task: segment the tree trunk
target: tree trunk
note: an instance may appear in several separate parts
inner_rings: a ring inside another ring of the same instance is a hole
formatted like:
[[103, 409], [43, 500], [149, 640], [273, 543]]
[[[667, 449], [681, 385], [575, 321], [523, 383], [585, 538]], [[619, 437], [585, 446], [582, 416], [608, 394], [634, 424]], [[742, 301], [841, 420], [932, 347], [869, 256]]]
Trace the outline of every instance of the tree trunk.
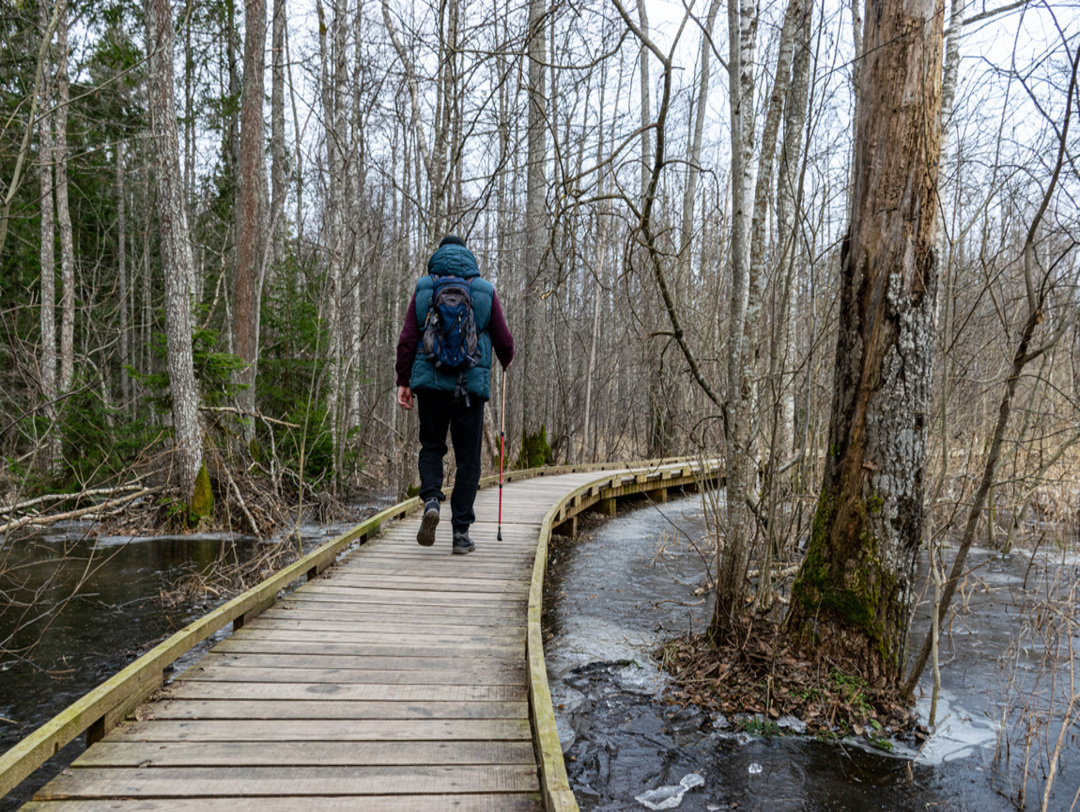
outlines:
[[[258, 355], [261, 292], [264, 264], [266, 235], [261, 227], [260, 208], [260, 174], [264, 173], [263, 145], [264, 139], [263, 98], [265, 57], [266, 0], [247, 0], [245, 18], [244, 65], [240, 133], [240, 157], [237, 184], [236, 226], [237, 240], [233, 316], [235, 351], [245, 366], [236, 377], [243, 387], [237, 395], [240, 409], [249, 414], [255, 411], [255, 385]], [[249, 441], [254, 437], [254, 420], [242, 420], [244, 440]]]
[[860, 673], [874, 686], [896, 686], [901, 675], [905, 641], [912, 605], [916, 558], [922, 534], [924, 473], [933, 345], [933, 312], [937, 273], [935, 250], [941, 91], [943, 0], [920, 0], [914, 3], [894, 3], [867, 14], [861, 100], [857, 111], [851, 223], [841, 250], [841, 295], [832, 410], [825, 473], [808, 551], [795, 583], [787, 623], [796, 638], [819, 655]]
[[[50, 84], [44, 84], [41, 91], [40, 154], [40, 264], [41, 268], [40, 291], [40, 332], [41, 336], [40, 375], [41, 394], [45, 404], [44, 415], [47, 422], [45, 441], [45, 459], [43, 467], [55, 475], [58, 471], [62, 453], [59, 430], [56, 424], [56, 391], [57, 355], [55, 315], [56, 292], [55, 287], [55, 230], [53, 165], [55, 155], [53, 137], [53, 117], [50, 111], [52, 90]], [[48, 31], [48, 0], [41, 0], [39, 18], [43, 36], [52, 34]]]
[[753, 0], [729, 3], [729, 96], [731, 116], [731, 292], [729, 315], [727, 412], [725, 422], [725, 459], [727, 523], [723, 549], [718, 561], [717, 588], [710, 637], [718, 641], [732, 631], [743, 608], [748, 591], [746, 577], [754, 528], [747, 502], [754, 481], [752, 441], [752, 373], [744, 354], [753, 348], [744, 334], [747, 328], [756, 329], [755, 319], [750, 315], [760, 309], [760, 297], [751, 274], [749, 246], [749, 215], [753, 208], [752, 169], [754, 120], [753, 115], [753, 61], [756, 24]]
[[117, 255], [118, 291], [120, 300], [119, 313], [120, 367], [120, 379], [122, 410], [125, 414], [131, 414], [131, 385], [128, 368], [131, 363], [129, 325], [130, 297], [129, 274], [126, 249], [127, 235], [126, 210], [126, 185], [123, 141], [117, 141], [115, 147], [117, 179]]
[[782, 277], [782, 288], [776, 316], [773, 362], [776, 366], [776, 384], [780, 400], [772, 469], [782, 465], [786, 457], [794, 451], [795, 423], [795, 384], [791, 361], [795, 345], [795, 305], [797, 257], [799, 253], [797, 217], [801, 201], [801, 190], [804, 164], [802, 144], [807, 112], [810, 78], [812, 4], [803, 1], [800, 6], [795, 36], [792, 76], [786, 104], [784, 134], [779, 161], [776, 192], [779, 254], [786, 270]]
[[521, 366], [520, 389], [523, 412], [522, 432], [525, 437], [537, 434], [544, 418], [541, 398], [525, 396], [534, 378], [544, 374], [536, 365], [542, 352], [538, 342], [544, 306], [540, 297], [543, 292], [543, 263], [547, 240], [545, 210], [546, 116], [547, 101], [545, 87], [546, 32], [544, 22], [545, 0], [529, 0], [528, 62], [528, 100], [527, 159], [524, 270], [524, 340], [519, 357]]
[[67, 127], [70, 96], [68, 70], [68, 4], [61, 0], [60, 20], [57, 29], [57, 105], [55, 117], [55, 175], [56, 217], [60, 240], [61, 266], [61, 312], [59, 393], [64, 396], [71, 390], [74, 373], [75, 263], [73, 241], [73, 233], [68, 192], [67, 151]]
[[167, 344], [167, 363], [172, 404], [173, 426], [182, 498], [190, 505], [194, 492], [196, 478], [202, 465], [202, 452], [198, 418], [199, 397], [193, 372], [191, 321], [191, 280], [194, 275], [179, 160], [179, 144], [174, 99], [172, 10], [168, 0], [146, 0], [146, 48], [149, 64], [147, 90], [153, 137], [157, 191], [156, 195], [165, 285], [165, 309]]
[[285, 65], [284, 52], [285, 48], [286, 0], [274, 0], [272, 30], [271, 149], [271, 237], [273, 249], [273, 264], [277, 269], [283, 264], [285, 256], [285, 228], [284, 206], [287, 193], [287, 163], [285, 143], [285, 118], [284, 101]]

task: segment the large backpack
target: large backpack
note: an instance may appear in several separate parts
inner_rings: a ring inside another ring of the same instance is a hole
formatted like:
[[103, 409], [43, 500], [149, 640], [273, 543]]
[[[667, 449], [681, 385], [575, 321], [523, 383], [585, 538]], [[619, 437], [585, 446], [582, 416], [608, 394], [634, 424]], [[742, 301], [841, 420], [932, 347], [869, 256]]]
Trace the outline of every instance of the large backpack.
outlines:
[[439, 372], [458, 372], [460, 379], [464, 379], [466, 371], [481, 362], [469, 280], [454, 276], [434, 276], [431, 301], [424, 324], [422, 342], [424, 351]]

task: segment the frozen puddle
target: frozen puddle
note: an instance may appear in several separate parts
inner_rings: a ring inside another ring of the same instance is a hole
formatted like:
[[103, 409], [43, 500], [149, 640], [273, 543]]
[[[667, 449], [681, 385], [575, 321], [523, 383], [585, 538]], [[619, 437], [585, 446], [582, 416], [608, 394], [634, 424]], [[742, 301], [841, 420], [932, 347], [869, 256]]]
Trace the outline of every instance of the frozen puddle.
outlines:
[[[988, 718], [979, 718], [972, 715], [956, 702], [956, 697], [942, 688], [939, 697], [937, 715], [940, 720], [932, 734], [915, 758], [917, 763], [935, 766], [954, 760], [972, 758], [981, 750], [993, 751], [997, 741], [1000, 726]], [[928, 695], [916, 705], [920, 718], [929, 719], [930, 699]]]

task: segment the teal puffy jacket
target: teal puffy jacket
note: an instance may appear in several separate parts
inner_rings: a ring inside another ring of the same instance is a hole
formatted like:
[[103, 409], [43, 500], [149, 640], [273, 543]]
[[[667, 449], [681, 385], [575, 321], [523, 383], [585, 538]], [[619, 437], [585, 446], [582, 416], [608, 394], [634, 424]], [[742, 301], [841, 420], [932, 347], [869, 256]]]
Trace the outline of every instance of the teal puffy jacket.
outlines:
[[[428, 275], [418, 281], [415, 292], [415, 306], [417, 323], [420, 329], [421, 337], [431, 303], [434, 276], [456, 276], [469, 280], [480, 355], [479, 364], [466, 372], [468, 394], [488, 401], [491, 395], [492, 344], [488, 329], [491, 317], [494, 289], [490, 283], [480, 278], [476, 258], [466, 247], [454, 244], [447, 244], [438, 248], [428, 261]], [[410, 388], [414, 391], [455, 391], [457, 372], [437, 372], [433, 362], [424, 352], [421, 339], [410, 374]]]

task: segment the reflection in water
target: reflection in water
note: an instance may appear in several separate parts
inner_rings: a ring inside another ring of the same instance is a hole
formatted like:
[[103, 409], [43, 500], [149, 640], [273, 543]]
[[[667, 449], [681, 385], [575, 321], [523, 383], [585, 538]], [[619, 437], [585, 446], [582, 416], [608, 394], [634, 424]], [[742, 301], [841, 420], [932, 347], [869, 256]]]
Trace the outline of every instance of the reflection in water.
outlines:
[[[711, 720], [694, 708], [675, 713], [656, 699], [662, 680], [649, 655], [663, 639], [706, 627], [710, 607], [700, 594], [707, 566], [695, 548], [707, 533], [697, 499], [687, 498], [659, 506], [642, 508], [606, 522], [554, 564], [548, 585], [548, 631], [553, 635], [546, 648], [550, 683], [572, 788], [584, 810], [644, 809], [634, 798], [651, 789], [675, 785], [686, 775], [700, 772], [706, 783], [685, 793], [679, 810], [852, 810], [935, 810], [995, 812], [1015, 809], [1006, 796], [1012, 790], [994, 759], [1003, 685], [1014, 672], [1005, 673], [996, 661], [1018, 634], [1023, 607], [1039, 596], [1020, 592], [1028, 561], [984, 552], [973, 554], [970, 564], [979, 568], [964, 599], [971, 610], [957, 617], [942, 645], [943, 690], [938, 731], [918, 753], [898, 742], [891, 753], [872, 749], [860, 739], [831, 743], [790, 735], [764, 738], [734, 731], [723, 718]], [[1077, 786], [1074, 743], [1054, 786], [1050, 809], [1068, 809]], [[920, 641], [927, 624], [925, 610], [913, 628], [912, 639]], [[925, 719], [927, 700], [918, 705]]]

